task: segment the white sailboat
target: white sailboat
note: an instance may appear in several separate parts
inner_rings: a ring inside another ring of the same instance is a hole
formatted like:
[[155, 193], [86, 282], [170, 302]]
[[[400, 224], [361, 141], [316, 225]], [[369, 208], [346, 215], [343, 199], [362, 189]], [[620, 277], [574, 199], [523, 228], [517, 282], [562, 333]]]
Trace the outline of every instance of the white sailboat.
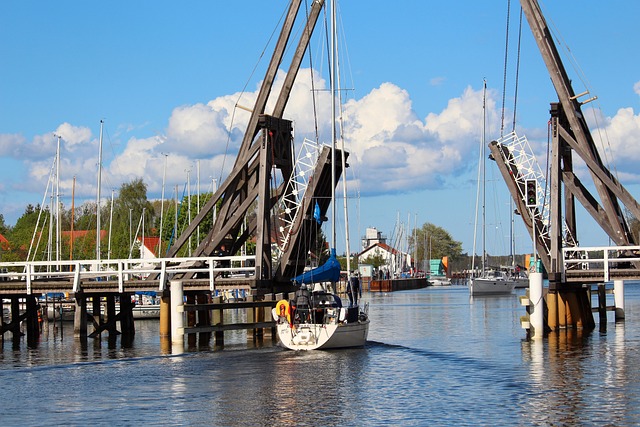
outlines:
[[[294, 301], [280, 300], [272, 311], [272, 317], [276, 320], [279, 341], [285, 348], [293, 350], [307, 350], [360, 347], [365, 345], [369, 328], [368, 305], [362, 307], [357, 304], [345, 308], [339, 296], [331, 291], [335, 288], [335, 284], [340, 278], [340, 265], [337, 259], [335, 250], [336, 232], [335, 224], [336, 210], [335, 186], [331, 185], [332, 227], [331, 253], [328, 261], [320, 267], [292, 279], [300, 286]], [[336, 118], [336, 68], [337, 64], [336, 33], [336, 13], [335, 2], [331, 2], [331, 52], [332, 57], [331, 62], [332, 136], [332, 182], [336, 182], [335, 178]], [[346, 187], [344, 147], [343, 143], [342, 150], [343, 190], [345, 194], [345, 207], [346, 241], [348, 267], [350, 271], [350, 258], [348, 234], [348, 218], [346, 210]], [[313, 284], [313, 289], [307, 289]]]
[[[516, 282], [506, 272], [494, 269], [489, 269], [486, 264], [485, 223], [485, 184], [486, 180], [485, 173], [486, 169], [485, 162], [485, 157], [486, 141], [485, 134], [486, 112], [486, 81], [484, 81], [483, 92], [483, 120], [479, 167], [478, 194], [476, 206], [476, 225], [478, 206], [482, 198], [482, 264], [479, 277], [471, 277], [469, 289], [472, 296], [487, 295], [499, 295], [510, 294], [515, 290]], [[473, 258], [472, 270], [475, 274], [475, 255]], [[480, 186], [482, 183], [482, 191], [480, 195]]]

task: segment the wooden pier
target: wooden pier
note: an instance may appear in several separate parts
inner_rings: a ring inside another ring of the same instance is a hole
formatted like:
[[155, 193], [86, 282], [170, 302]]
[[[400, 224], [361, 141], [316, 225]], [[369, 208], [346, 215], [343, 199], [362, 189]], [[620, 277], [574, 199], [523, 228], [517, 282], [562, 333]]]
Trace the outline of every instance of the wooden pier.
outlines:
[[[275, 296], [257, 292], [254, 277], [253, 256], [230, 256], [141, 260], [121, 260], [0, 263], [0, 312], [4, 307], [3, 301], [9, 301], [10, 319], [0, 318], [0, 334], [4, 341], [6, 332], [11, 332], [15, 341], [24, 334], [25, 328], [29, 344], [37, 343], [43, 321], [47, 314], [45, 305], [51, 302], [46, 294], [65, 295], [65, 301], [73, 306], [73, 321], [74, 335], [80, 339], [99, 338], [104, 331], [111, 337], [121, 335], [123, 342], [130, 342], [135, 334], [132, 297], [138, 292], [156, 292], [160, 300], [160, 334], [162, 339], [171, 339], [170, 287], [169, 280], [179, 275], [187, 324], [183, 332], [192, 340], [197, 334], [203, 339], [212, 333], [216, 336], [217, 345], [223, 344], [223, 332], [227, 330], [252, 329], [255, 338], [262, 338], [262, 329], [276, 326], [266, 314], [276, 305]], [[223, 310], [246, 309], [249, 322], [240, 324], [223, 324]], [[216, 295], [228, 290], [243, 290], [249, 294], [244, 302], [226, 302]]]

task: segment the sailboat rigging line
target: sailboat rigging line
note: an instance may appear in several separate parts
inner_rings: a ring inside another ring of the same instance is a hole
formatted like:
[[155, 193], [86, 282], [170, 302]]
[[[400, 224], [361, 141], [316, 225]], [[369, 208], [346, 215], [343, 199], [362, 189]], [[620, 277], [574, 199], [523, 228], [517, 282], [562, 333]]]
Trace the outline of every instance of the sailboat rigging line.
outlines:
[[503, 137], [504, 127], [505, 106], [506, 98], [507, 73], [508, 61], [509, 32], [510, 22], [510, 15], [511, 1], [507, 0], [506, 28], [505, 43], [504, 63], [503, 78], [502, 103], [501, 114], [500, 137]]
[[[55, 168], [56, 162], [54, 158], [51, 168], [48, 180], [42, 202], [39, 207], [38, 217], [34, 229], [30, 243], [30, 245], [27, 256], [27, 260], [29, 260], [31, 256], [34, 243], [42, 215], [47, 197], [50, 185], [52, 185], [52, 181], [53, 175]], [[37, 245], [34, 251], [32, 260], [35, 260], [35, 255], [37, 251]]]
[[517, 105], [519, 82], [519, 72], [520, 68], [521, 48], [522, 29], [523, 15], [523, 11], [522, 6], [520, 9], [519, 26], [518, 42], [517, 49], [516, 70], [514, 92], [514, 96], [513, 119], [512, 132], [516, 133], [515, 132], [516, 126], [516, 117]]

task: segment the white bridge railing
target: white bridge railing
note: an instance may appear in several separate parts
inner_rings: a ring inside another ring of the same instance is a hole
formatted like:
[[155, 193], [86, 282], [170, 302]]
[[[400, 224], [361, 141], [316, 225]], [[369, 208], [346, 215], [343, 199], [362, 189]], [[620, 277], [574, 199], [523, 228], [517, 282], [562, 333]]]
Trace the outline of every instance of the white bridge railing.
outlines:
[[562, 249], [563, 255], [564, 271], [589, 271], [602, 272], [604, 282], [611, 281], [611, 272], [616, 271], [634, 269], [629, 263], [640, 262], [640, 246], [610, 246], [608, 247], [567, 247]]
[[215, 279], [219, 272], [234, 277], [250, 277], [255, 276], [255, 256], [217, 256], [213, 257], [193, 257], [171, 258], [139, 259], [91, 260], [6, 262], [0, 263], [0, 283], [10, 281], [26, 281], [26, 292], [30, 295], [33, 281], [40, 279], [72, 280], [73, 286], [73, 292], [79, 292], [81, 280], [112, 280], [117, 278], [119, 293], [124, 292], [124, 285], [126, 281], [134, 279], [143, 279], [153, 274], [159, 274], [159, 290], [163, 291], [171, 277], [176, 274], [187, 273], [207, 273], [211, 292], [215, 290]]

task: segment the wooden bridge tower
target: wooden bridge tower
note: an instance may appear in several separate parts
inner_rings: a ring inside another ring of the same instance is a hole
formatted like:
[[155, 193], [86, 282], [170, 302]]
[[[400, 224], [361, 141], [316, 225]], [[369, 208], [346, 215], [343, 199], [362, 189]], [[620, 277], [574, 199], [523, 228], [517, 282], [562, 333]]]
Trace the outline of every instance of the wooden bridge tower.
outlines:
[[[256, 276], [250, 280], [251, 287], [265, 292], [291, 291], [290, 279], [303, 270], [310, 243], [315, 240], [316, 229], [313, 225], [313, 210], [317, 200], [324, 217], [328, 208], [331, 189], [330, 158], [327, 150], [320, 153], [317, 165], [300, 207], [284, 206], [290, 209], [302, 209], [303, 213], [296, 216], [297, 224], [292, 228], [298, 231], [291, 236], [291, 243], [280, 259], [279, 265], [273, 265], [272, 244], [277, 240], [273, 219], [276, 211], [288, 198], [286, 184], [294, 173], [293, 123], [282, 117], [295, 79], [324, 2], [320, 0], [314, 1], [294, 53], [280, 94], [273, 94], [273, 85], [277, 71], [283, 60], [295, 20], [299, 14], [301, 0], [292, 0], [272, 57], [254, 106], [233, 168], [225, 180], [169, 250], [168, 257], [174, 257], [189, 240], [203, 220], [217, 206], [219, 210], [211, 230], [199, 244], [193, 256], [210, 256], [216, 254], [235, 254], [252, 235], [256, 240]], [[266, 114], [267, 99], [277, 95], [275, 106], [270, 114]], [[271, 189], [270, 184], [275, 173], [280, 173], [278, 182], [283, 182], [277, 189]], [[338, 164], [336, 176], [340, 176], [341, 168]], [[247, 217], [249, 221], [248, 226], [242, 227]], [[255, 209], [255, 216], [246, 214]], [[233, 280], [225, 279], [229, 284]]]
[[[570, 325], [592, 329], [595, 327], [587, 288], [579, 283], [568, 283], [564, 278], [562, 248], [577, 245], [578, 239], [575, 212], [575, 203], [577, 199], [616, 245], [624, 246], [633, 245], [635, 241], [625, 217], [627, 212], [636, 218], [640, 218], [640, 207], [636, 201], [611, 173], [604, 164], [598, 152], [581, 109], [582, 105], [592, 99], [581, 102], [580, 98], [589, 93], [575, 94], [537, 0], [520, 0], [521, 4], [558, 96], [558, 101], [551, 104], [552, 145], [549, 184], [548, 216], [545, 221], [539, 207], [527, 206], [525, 182], [522, 171], [514, 160], [516, 153], [497, 140], [490, 143], [491, 157], [495, 159], [520, 214], [534, 242], [537, 253], [549, 276], [547, 327], [551, 330]], [[581, 158], [588, 168], [600, 201], [594, 196], [576, 176], [573, 170], [574, 156]], [[620, 207], [619, 200], [627, 208], [626, 212]]]

